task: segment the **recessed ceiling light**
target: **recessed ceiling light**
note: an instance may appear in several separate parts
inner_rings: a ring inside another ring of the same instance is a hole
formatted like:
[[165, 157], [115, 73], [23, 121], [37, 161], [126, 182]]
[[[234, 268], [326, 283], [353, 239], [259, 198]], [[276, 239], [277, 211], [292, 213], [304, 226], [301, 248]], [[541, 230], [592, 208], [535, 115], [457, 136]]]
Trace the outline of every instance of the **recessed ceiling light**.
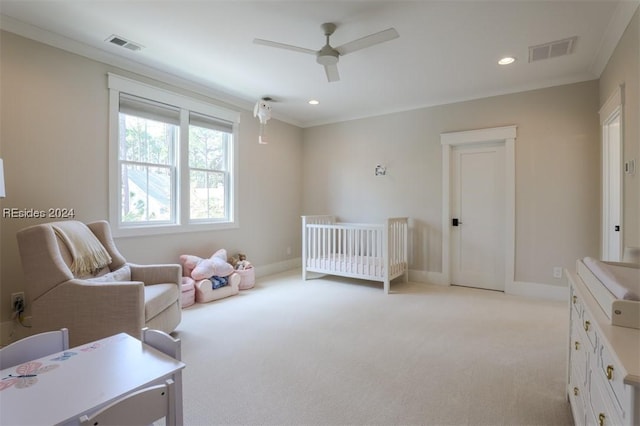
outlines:
[[503, 65], [508, 65], [514, 63], [516, 59], [513, 57], [504, 57], [498, 61], [498, 64]]
[[308, 103], [311, 105], [318, 105], [320, 102], [318, 100], [312, 99], [313, 100], [309, 100]]

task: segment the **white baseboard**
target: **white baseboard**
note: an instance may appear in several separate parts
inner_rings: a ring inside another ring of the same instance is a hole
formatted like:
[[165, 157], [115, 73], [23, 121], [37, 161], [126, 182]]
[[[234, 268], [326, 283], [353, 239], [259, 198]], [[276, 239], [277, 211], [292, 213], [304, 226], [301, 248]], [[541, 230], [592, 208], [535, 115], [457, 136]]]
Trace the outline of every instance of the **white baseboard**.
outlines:
[[445, 281], [443, 274], [439, 272], [426, 271], [420, 270], [409, 270], [409, 281], [413, 282], [426, 283], [440, 285], [448, 286], [450, 284]]
[[[568, 297], [568, 287], [564, 286], [559, 286], [547, 284], [527, 282], [515, 281], [505, 288], [505, 294], [518, 295], [528, 297], [559, 301], [565, 301]], [[444, 273], [418, 270], [409, 270], [409, 280], [413, 282], [421, 282], [446, 286], [451, 285], [446, 280], [443, 274]]]
[[274, 274], [286, 271], [297, 268], [301, 270], [302, 266], [302, 262], [301, 258], [296, 258], [267, 265], [256, 266], [256, 277], [260, 277]]
[[567, 301], [569, 296], [568, 287], [564, 286], [557, 286], [548, 284], [527, 282], [515, 281], [506, 287], [505, 293], [508, 294], [559, 301]]

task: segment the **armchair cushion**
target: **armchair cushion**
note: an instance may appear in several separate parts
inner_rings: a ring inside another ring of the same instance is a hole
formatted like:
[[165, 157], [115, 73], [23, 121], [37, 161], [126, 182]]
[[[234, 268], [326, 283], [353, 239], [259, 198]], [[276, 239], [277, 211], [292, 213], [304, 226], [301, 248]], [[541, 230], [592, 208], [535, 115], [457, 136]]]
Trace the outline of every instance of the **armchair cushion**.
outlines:
[[176, 264], [139, 265], [130, 263], [129, 265], [131, 269], [131, 280], [136, 281], [141, 281], [148, 285], [163, 283], [176, 283], [179, 287], [181, 280], [181, 270], [180, 265]]
[[129, 265], [126, 265], [116, 270], [93, 278], [88, 278], [84, 280], [92, 282], [108, 282], [127, 281], [131, 281], [131, 270]]
[[153, 318], [173, 304], [181, 298], [180, 289], [182, 288], [171, 282], [170, 284], [165, 284], [145, 285], [144, 288], [145, 310], [145, 321]]

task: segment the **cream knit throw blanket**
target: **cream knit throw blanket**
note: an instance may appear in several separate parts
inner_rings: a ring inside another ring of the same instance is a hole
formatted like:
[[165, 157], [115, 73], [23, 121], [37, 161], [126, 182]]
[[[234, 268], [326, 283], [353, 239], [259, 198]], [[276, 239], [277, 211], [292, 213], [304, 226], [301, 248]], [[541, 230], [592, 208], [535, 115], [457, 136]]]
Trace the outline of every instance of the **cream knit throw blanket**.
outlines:
[[59, 222], [52, 226], [56, 235], [65, 243], [72, 257], [72, 261], [71, 270], [74, 276], [80, 277], [94, 274], [105, 266], [111, 263], [111, 258], [104, 247], [91, 231], [84, 223], [75, 221], [68, 221], [64, 222]]

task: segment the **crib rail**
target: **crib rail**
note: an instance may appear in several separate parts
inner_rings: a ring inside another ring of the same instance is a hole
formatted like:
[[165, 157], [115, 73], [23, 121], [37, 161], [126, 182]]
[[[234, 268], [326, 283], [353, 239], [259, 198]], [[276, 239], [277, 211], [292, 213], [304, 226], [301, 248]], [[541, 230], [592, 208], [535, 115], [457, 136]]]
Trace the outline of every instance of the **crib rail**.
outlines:
[[307, 271], [380, 281], [384, 282], [386, 292], [388, 292], [390, 280], [405, 273], [406, 279], [407, 263], [407, 218], [392, 218], [387, 220], [385, 224], [361, 224], [336, 222], [335, 216], [303, 216], [303, 242], [302, 247], [303, 269], [303, 279], [307, 279]]
[[399, 276], [405, 274], [405, 281], [408, 268], [408, 218], [389, 218], [386, 224], [387, 228], [388, 262], [390, 280]]

